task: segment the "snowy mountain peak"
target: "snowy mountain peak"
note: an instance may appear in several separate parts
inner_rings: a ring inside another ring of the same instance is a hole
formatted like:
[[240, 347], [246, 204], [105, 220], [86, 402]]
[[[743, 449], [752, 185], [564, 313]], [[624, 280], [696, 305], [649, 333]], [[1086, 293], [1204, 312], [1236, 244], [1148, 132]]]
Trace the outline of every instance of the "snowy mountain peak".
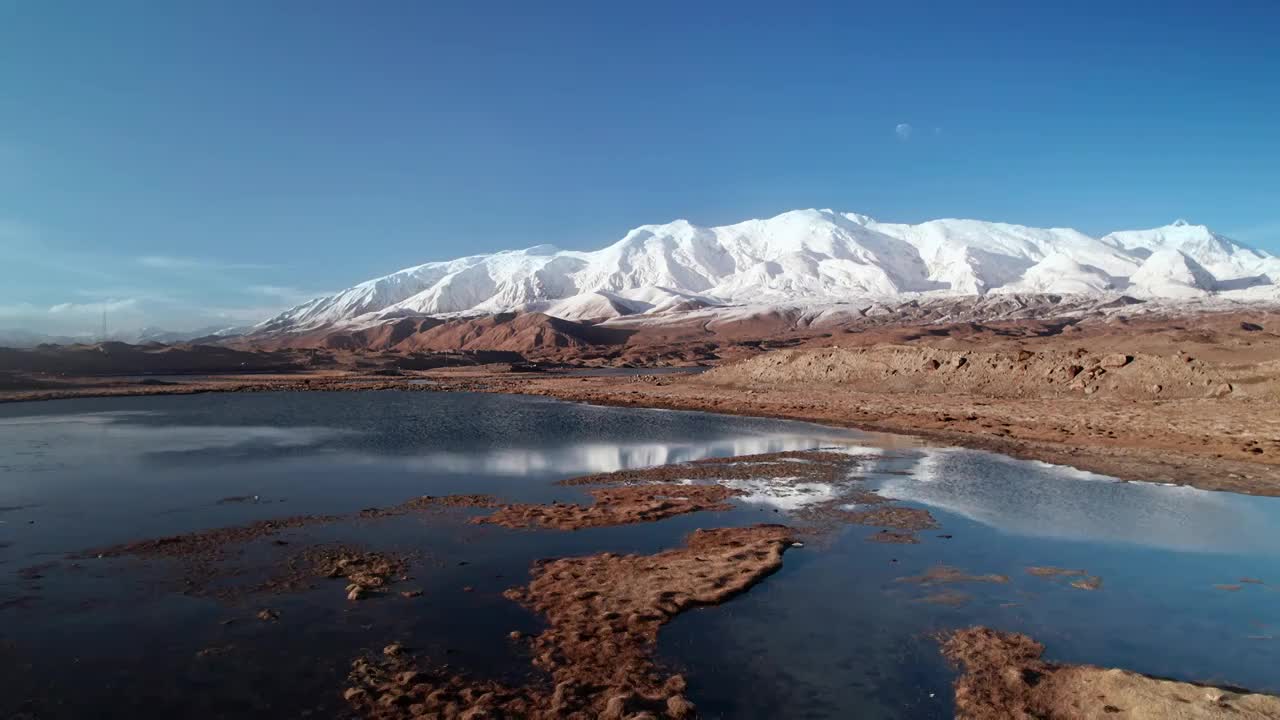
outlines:
[[1169, 227], [1185, 227], [1191, 224], [1186, 219], [1179, 218], [1174, 221]]
[[534, 310], [565, 318], [594, 320], [688, 310], [726, 304], [834, 303], [862, 298], [1003, 293], [1102, 294], [1128, 291], [1153, 297], [1182, 297], [1248, 289], [1251, 297], [1280, 297], [1280, 260], [1184, 220], [1160, 228], [1114, 232], [1098, 239], [1070, 228], [1040, 228], [967, 219], [940, 219], [917, 224], [882, 223], [866, 215], [823, 209], [803, 209], [723, 226], [703, 227], [683, 219], [633, 229], [617, 241], [595, 252], [567, 251], [548, 245], [418, 265], [297, 306], [257, 326], [257, 332], [293, 331], [332, 325], [375, 324], [388, 318], [421, 315], [472, 315], [514, 310]]
[[1183, 298], [1203, 296], [1216, 288], [1217, 282], [1214, 276], [1188, 255], [1178, 250], [1167, 248], [1153, 253], [1130, 278], [1130, 292], [1138, 296]]
[[1172, 225], [1144, 230], [1121, 231], [1110, 233], [1101, 241], [1144, 259], [1154, 253], [1164, 250], [1177, 250], [1192, 259], [1219, 280], [1237, 279], [1263, 273], [1263, 266], [1269, 255], [1214, 232], [1206, 226], [1189, 224], [1184, 221], [1177, 221]]

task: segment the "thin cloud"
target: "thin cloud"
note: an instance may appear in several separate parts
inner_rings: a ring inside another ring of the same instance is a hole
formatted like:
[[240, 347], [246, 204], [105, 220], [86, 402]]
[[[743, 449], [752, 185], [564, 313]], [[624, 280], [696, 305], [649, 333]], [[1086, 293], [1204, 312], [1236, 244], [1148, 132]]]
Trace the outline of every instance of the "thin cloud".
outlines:
[[328, 293], [301, 290], [293, 287], [269, 285], [254, 285], [245, 289], [249, 294], [272, 298], [295, 304], [304, 301], [323, 296]]
[[87, 299], [87, 302], [108, 302], [118, 298], [132, 298], [140, 303], [155, 304], [174, 304], [182, 302], [181, 298], [172, 293], [157, 291], [153, 288], [130, 285], [114, 285], [95, 288], [78, 288], [72, 291], [75, 296]]
[[898, 139], [902, 141], [906, 141], [910, 139], [914, 130], [911, 124], [905, 123], [900, 123], [895, 126], [894, 132]]
[[273, 265], [254, 263], [231, 263], [209, 259], [159, 255], [138, 256], [137, 262], [146, 267], [154, 269], [172, 271], [192, 271], [196, 270], [215, 271], [244, 270], [261, 270], [274, 269]]
[[44, 309], [30, 303], [21, 302], [14, 304], [6, 304], [0, 305], [0, 318], [10, 318], [23, 317], [44, 311]]
[[64, 336], [100, 336], [103, 312], [107, 314], [112, 336], [118, 336], [120, 327], [134, 328], [141, 326], [144, 315], [142, 304], [135, 298], [122, 298], [107, 301], [86, 303], [66, 302], [48, 306], [25, 302], [0, 306], [0, 329], [32, 332], [39, 335]]
[[268, 306], [209, 308], [205, 310], [205, 316], [230, 326], [252, 326], [277, 315], [287, 308], [276, 305]]
[[96, 314], [104, 312], [118, 312], [136, 309], [139, 301], [135, 298], [116, 299], [93, 303], [75, 303], [71, 302], [56, 304], [48, 308], [48, 312], [54, 314], [86, 314], [91, 313]]
[[24, 302], [0, 304], [0, 330], [18, 330], [47, 335], [97, 337], [101, 335], [102, 314], [106, 313], [110, 337], [127, 340], [142, 327], [151, 326], [173, 331], [185, 331], [199, 328], [253, 325], [283, 310], [282, 305], [262, 303], [239, 307], [210, 307], [181, 302], [157, 303], [138, 298], [118, 298], [96, 302], [65, 302], [50, 306]]

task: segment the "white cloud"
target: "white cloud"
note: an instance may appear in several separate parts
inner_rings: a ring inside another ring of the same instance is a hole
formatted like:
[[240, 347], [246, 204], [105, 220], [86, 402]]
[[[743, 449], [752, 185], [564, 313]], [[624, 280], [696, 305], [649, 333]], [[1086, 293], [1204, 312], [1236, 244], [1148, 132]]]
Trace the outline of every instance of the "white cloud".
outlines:
[[894, 131], [899, 140], [906, 141], [911, 138], [913, 131], [913, 127], [907, 123], [898, 123], [895, 128]]
[[110, 302], [119, 298], [131, 298], [140, 303], [155, 304], [176, 304], [181, 302], [180, 298], [171, 292], [161, 292], [149, 287], [122, 284], [98, 287], [78, 288], [72, 290], [72, 294], [81, 298], [88, 298], [87, 302]]
[[231, 263], [208, 259], [158, 255], [149, 255], [137, 257], [137, 262], [146, 267], [162, 270], [177, 271], [202, 270], [218, 271], [235, 270], [264, 270], [274, 268], [272, 265], [253, 263]]
[[133, 298], [115, 299], [92, 303], [74, 303], [70, 302], [57, 304], [49, 307], [48, 312], [55, 314], [95, 314], [129, 311], [136, 309], [138, 305], [138, 300]]

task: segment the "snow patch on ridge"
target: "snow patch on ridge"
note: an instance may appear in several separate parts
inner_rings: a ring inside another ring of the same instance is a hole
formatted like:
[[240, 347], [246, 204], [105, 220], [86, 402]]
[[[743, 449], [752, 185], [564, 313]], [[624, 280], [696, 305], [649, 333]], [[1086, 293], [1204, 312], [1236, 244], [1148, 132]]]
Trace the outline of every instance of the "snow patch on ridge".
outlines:
[[809, 209], [718, 227], [702, 227], [684, 220], [638, 227], [611, 245], [594, 252], [564, 251], [548, 245], [419, 265], [304, 303], [256, 326], [255, 332], [288, 332], [321, 327], [370, 325], [393, 317], [471, 315], [511, 311], [535, 311], [574, 321], [605, 321], [624, 317], [662, 315], [725, 305], [818, 304], [899, 300], [912, 297], [1031, 293], [1098, 295], [1117, 293], [1178, 300], [1209, 295], [1280, 301], [1280, 259], [1183, 220], [1162, 228], [1115, 232], [1098, 239], [1069, 228], [1044, 228], [962, 219], [939, 219], [915, 225], [879, 222], [866, 215]]

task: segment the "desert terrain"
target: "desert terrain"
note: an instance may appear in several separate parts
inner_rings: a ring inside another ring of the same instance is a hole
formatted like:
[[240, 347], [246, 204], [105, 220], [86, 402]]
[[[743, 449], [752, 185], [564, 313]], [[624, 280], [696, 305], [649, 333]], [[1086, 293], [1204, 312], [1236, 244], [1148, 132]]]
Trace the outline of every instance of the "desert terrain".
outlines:
[[[532, 394], [593, 403], [698, 410], [805, 420], [916, 436], [1120, 477], [1255, 494], [1280, 495], [1280, 312], [1266, 308], [1194, 313], [1063, 307], [1051, 311], [1005, 299], [962, 305], [897, 307], [893, 312], [832, 320], [779, 311], [711, 323], [692, 320], [626, 328], [605, 328], [533, 314], [430, 323], [404, 320], [354, 338], [346, 331], [293, 339], [299, 347], [283, 347], [284, 338], [246, 340], [221, 346], [151, 347], [118, 344], [5, 351], [0, 356], [0, 401], [31, 401], [66, 397], [297, 390], [392, 389], [410, 391], [457, 390]], [[614, 368], [626, 375], [583, 373]]]

